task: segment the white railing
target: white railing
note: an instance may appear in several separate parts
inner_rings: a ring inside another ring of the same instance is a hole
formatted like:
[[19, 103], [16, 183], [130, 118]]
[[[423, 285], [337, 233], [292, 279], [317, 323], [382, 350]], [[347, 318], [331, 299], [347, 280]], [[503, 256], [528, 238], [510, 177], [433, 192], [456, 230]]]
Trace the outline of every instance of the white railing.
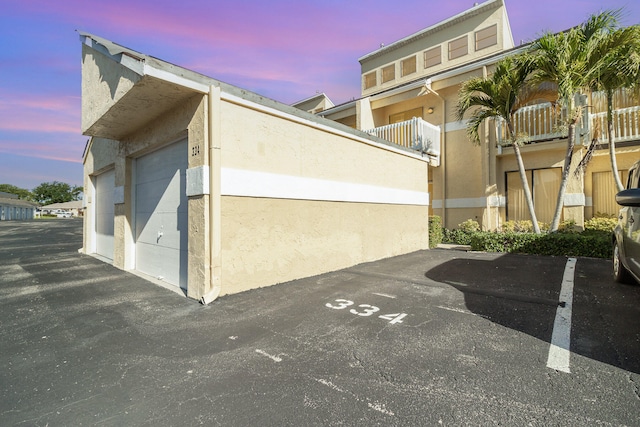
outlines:
[[427, 122], [419, 118], [414, 117], [410, 120], [388, 125], [365, 131], [370, 134], [381, 138], [398, 145], [418, 151], [429, 156], [439, 165], [440, 151], [440, 127]]
[[[640, 106], [634, 106], [613, 111], [612, 121], [613, 125], [614, 137], [616, 142], [622, 142], [634, 140], [640, 140]], [[590, 123], [592, 129], [600, 129], [601, 134], [599, 139], [603, 142], [607, 142], [608, 138], [607, 131], [607, 121], [606, 112], [603, 112], [590, 115]]]

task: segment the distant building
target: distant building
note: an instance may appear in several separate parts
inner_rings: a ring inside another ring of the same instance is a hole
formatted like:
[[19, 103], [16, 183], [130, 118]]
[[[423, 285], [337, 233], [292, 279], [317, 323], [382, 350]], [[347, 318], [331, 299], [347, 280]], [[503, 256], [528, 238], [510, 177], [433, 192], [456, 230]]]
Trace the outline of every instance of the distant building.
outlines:
[[19, 199], [19, 196], [14, 194], [4, 192], [0, 192], [0, 220], [29, 220], [34, 218], [37, 204], [35, 203]]
[[83, 209], [83, 202], [80, 200], [74, 201], [60, 203], [56, 203], [48, 205], [43, 206], [42, 210], [53, 212], [51, 211], [60, 211], [58, 210], [69, 212], [75, 217], [83, 216], [84, 207]]

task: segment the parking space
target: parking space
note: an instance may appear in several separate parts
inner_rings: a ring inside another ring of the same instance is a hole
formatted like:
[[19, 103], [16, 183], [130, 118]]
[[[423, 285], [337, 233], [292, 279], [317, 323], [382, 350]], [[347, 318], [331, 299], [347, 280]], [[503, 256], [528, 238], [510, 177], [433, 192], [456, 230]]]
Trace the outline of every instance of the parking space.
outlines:
[[[439, 250], [424, 251], [223, 298], [204, 306], [77, 252], [82, 224], [74, 220], [0, 224], [0, 339], [3, 344], [0, 353], [0, 424], [5, 425], [590, 425], [638, 425], [639, 415], [640, 287], [614, 285], [610, 275], [611, 261], [579, 258], [572, 269], [573, 299], [565, 302], [560, 294], [567, 267], [567, 258], [475, 253]], [[551, 369], [548, 363], [559, 309], [571, 308], [569, 370]]]

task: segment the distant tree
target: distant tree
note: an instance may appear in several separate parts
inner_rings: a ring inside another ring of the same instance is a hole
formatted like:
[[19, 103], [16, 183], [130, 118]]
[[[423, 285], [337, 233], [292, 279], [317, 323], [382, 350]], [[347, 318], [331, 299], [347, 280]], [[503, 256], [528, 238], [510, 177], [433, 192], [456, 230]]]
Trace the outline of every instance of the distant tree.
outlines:
[[70, 186], [69, 184], [56, 181], [51, 182], [44, 182], [32, 190], [34, 200], [44, 205], [55, 203], [62, 203], [80, 199], [83, 188], [78, 186]]
[[4, 192], [13, 194], [18, 195], [20, 199], [29, 201], [33, 200], [33, 194], [29, 190], [25, 189], [9, 184], [0, 184], [0, 192]]

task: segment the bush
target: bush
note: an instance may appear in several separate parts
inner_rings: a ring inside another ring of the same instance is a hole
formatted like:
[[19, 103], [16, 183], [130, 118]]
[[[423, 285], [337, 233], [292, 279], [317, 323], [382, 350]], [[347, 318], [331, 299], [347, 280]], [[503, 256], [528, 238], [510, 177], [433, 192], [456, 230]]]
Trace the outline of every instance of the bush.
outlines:
[[467, 233], [471, 233], [480, 231], [480, 224], [476, 221], [472, 219], [469, 219], [458, 225], [459, 229]]
[[[531, 220], [517, 220], [519, 221], [510, 220], [503, 223], [502, 227], [502, 231], [506, 233], [533, 233], [533, 225]], [[544, 231], [548, 230], [549, 224], [538, 221], [538, 223], [540, 230]]]
[[462, 245], [469, 245], [471, 242], [471, 236], [475, 233], [465, 231], [460, 229], [455, 229], [451, 230], [447, 229], [444, 229], [443, 238], [443, 243], [448, 243]]
[[444, 234], [443, 230], [441, 217], [437, 216], [430, 216], [429, 219], [429, 244], [430, 248], [437, 247], [438, 244], [442, 243]]
[[557, 233], [537, 235], [533, 233], [503, 233], [480, 232], [472, 234], [471, 243], [471, 249], [477, 251], [523, 253], [543, 255], [564, 256], [578, 256], [606, 258], [611, 257], [611, 241], [609, 235], [582, 235], [575, 233]]
[[594, 232], [598, 232], [611, 233], [617, 224], [617, 218], [605, 217], [595, 217], [585, 221], [584, 227], [585, 231]]

